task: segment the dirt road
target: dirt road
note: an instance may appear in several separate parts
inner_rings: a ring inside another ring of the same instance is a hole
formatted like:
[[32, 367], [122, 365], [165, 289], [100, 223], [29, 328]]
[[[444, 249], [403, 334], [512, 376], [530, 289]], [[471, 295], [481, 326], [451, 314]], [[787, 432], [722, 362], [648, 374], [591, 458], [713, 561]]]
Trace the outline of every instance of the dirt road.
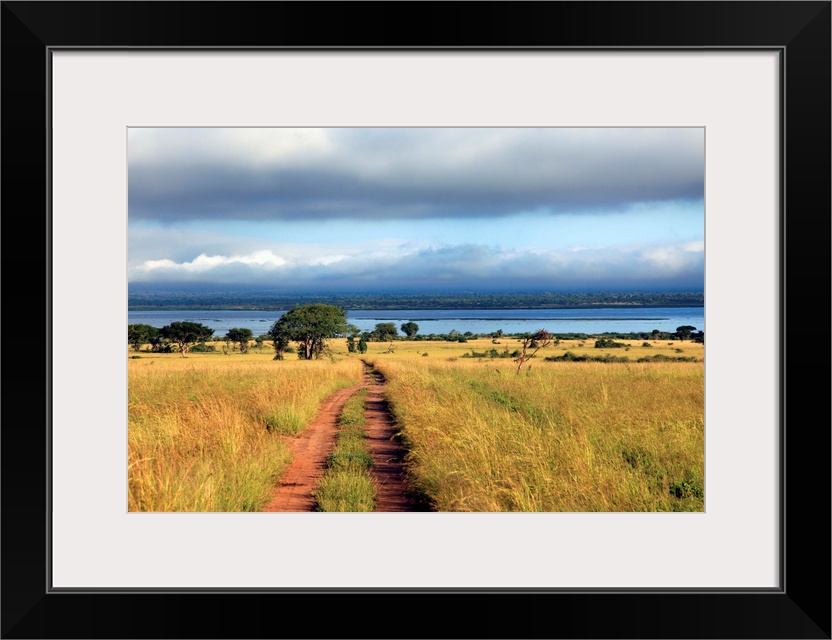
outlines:
[[375, 512], [398, 512], [429, 511], [422, 505], [407, 491], [403, 461], [406, 449], [395, 436], [396, 428], [384, 396], [384, 378], [379, 372], [370, 370], [368, 375], [372, 378], [372, 382], [367, 385], [368, 393], [365, 403], [366, 431], [373, 460], [371, 471], [376, 484], [376, 499]]
[[317, 416], [300, 436], [290, 441], [293, 451], [293, 459], [264, 510], [268, 512], [308, 512], [317, 510], [313, 494], [324, 472], [327, 458], [334, 447], [338, 429], [337, 421], [344, 404], [354, 393], [365, 386], [368, 390], [366, 405], [367, 433], [374, 465], [371, 470], [377, 489], [376, 512], [428, 511], [405, 490], [403, 461], [405, 449], [395, 436], [395, 426], [384, 397], [384, 378], [365, 363], [364, 377], [361, 384], [338, 390], [324, 401]]

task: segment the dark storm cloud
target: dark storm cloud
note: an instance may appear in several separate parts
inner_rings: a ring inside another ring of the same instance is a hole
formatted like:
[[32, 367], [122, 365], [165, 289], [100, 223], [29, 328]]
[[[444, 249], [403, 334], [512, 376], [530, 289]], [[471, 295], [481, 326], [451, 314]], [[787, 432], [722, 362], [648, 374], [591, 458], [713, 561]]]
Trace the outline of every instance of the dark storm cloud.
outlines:
[[381, 219], [504, 216], [522, 211], [567, 212], [624, 210], [637, 203], [702, 200], [704, 195], [704, 129], [412, 129], [131, 129], [129, 141], [129, 214], [132, 219], [153, 219], [165, 222], [202, 219], [270, 220], [308, 220], [342, 218]]

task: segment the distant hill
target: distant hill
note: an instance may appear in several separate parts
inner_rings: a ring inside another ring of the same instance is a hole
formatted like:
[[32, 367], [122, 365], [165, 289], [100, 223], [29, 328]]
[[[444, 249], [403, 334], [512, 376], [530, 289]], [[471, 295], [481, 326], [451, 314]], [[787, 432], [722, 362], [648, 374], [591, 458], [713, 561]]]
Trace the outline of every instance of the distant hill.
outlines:
[[187, 310], [285, 310], [300, 304], [321, 303], [336, 305], [346, 309], [500, 309], [520, 308], [529, 309], [562, 308], [618, 307], [704, 307], [704, 292], [620, 292], [598, 293], [525, 292], [521, 293], [500, 292], [484, 293], [375, 293], [291, 294], [249, 289], [236, 290], [218, 289], [185, 290], [167, 289], [153, 289], [131, 286], [128, 296], [128, 310], [182, 309]]

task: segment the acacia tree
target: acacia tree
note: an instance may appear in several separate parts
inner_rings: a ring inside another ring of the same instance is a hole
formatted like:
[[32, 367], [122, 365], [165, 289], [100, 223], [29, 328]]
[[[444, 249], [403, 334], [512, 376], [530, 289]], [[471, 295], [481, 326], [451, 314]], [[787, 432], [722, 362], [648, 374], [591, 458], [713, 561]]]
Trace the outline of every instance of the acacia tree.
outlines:
[[[325, 304], [310, 304], [295, 307], [286, 313], [277, 321], [273, 325], [269, 331], [269, 335], [275, 342], [276, 359], [282, 359], [282, 353], [288, 345], [289, 340], [297, 342], [299, 350], [298, 356], [303, 359], [319, 359], [325, 350], [327, 339], [346, 335], [349, 331], [349, 326], [346, 319], [346, 311], [339, 307]], [[278, 345], [283, 345], [281, 351], [278, 350]]]
[[178, 345], [181, 356], [184, 357], [191, 345], [210, 339], [213, 335], [213, 329], [204, 325], [192, 322], [183, 321], [181, 322], [173, 322], [169, 325], [162, 327], [159, 331], [159, 336], [168, 339]]
[[679, 340], [683, 341], [691, 338], [692, 332], [696, 330], [696, 327], [689, 325], [678, 326], [674, 335], [679, 338]]
[[412, 338], [418, 333], [419, 327], [415, 322], [409, 321], [400, 326], [401, 330], [405, 333], [408, 338]]
[[[519, 373], [524, 363], [533, 358], [539, 350], [547, 347], [552, 344], [552, 335], [544, 329], [542, 329], [533, 334], [527, 334], [522, 337], [522, 350], [520, 355], [514, 361], [518, 363], [517, 373]], [[529, 353], [527, 350], [534, 349]]]
[[[274, 360], [284, 360], [284, 354], [288, 348], [290, 340], [285, 334], [276, 335], [271, 332], [267, 333], [272, 341], [275, 352]], [[273, 325], [272, 329], [274, 329]]]
[[231, 342], [239, 344], [241, 353], [247, 353], [249, 345], [249, 341], [253, 338], [253, 333], [251, 329], [243, 328], [231, 328], [226, 334], [225, 338]]
[[152, 344], [157, 337], [158, 333], [158, 329], [153, 326], [145, 324], [130, 324], [128, 327], [128, 342], [132, 347], [134, 351], [139, 351], [144, 344], [148, 343]]
[[389, 341], [398, 336], [398, 332], [394, 322], [386, 322], [384, 323], [377, 323], [373, 332], [372, 332], [376, 341], [383, 342]]

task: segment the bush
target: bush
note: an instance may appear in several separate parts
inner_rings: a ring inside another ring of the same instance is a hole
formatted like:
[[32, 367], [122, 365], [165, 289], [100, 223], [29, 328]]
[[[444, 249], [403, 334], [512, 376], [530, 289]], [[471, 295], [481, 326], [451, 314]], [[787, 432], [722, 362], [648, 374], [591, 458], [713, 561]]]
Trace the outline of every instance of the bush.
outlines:
[[664, 354], [654, 354], [656, 355], [638, 358], [636, 362], [640, 363], [653, 362], [696, 362], [696, 357], [675, 356], [677, 357], [662, 355]]
[[614, 363], [625, 363], [630, 361], [627, 356], [615, 356], [611, 354], [605, 354], [601, 356], [578, 355], [568, 351], [560, 356], [550, 356], [545, 358], [544, 361], [555, 362], [591, 362]]
[[490, 359], [498, 358], [502, 359], [513, 358], [517, 358], [520, 354], [519, 350], [509, 352], [507, 348], [500, 351], [494, 348], [492, 348], [487, 351], [481, 352], [477, 352], [473, 350], [469, 353], [465, 353], [460, 357], [467, 358], [492, 358]]
[[595, 348], [622, 348], [627, 346], [626, 344], [613, 341], [611, 338], [601, 338], [595, 341]]
[[584, 362], [588, 360], [588, 356], [584, 355], [577, 355], [570, 351], [566, 351], [563, 355], [559, 356], [551, 356], [544, 358], [545, 361], [556, 362], [562, 361], [577, 362]]

